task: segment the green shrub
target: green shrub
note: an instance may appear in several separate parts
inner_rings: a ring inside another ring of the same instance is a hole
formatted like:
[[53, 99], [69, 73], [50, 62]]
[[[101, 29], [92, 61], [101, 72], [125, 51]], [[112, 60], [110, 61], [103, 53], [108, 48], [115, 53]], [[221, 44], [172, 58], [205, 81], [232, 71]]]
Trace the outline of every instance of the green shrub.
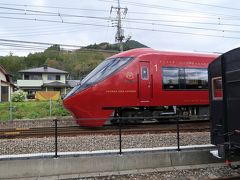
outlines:
[[[25, 101], [23, 102], [14, 102], [12, 103], [12, 107], [14, 107], [12, 111], [12, 115], [13, 119], [35, 119], [49, 117], [50, 115], [50, 102], [48, 101]], [[65, 109], [64, 108], [61, 100], [57, 101], [52, 101], [52, 116], [58, 116], [56, 117], [67, 116], [71, 114]], [[10, 119], [10, 115], [9, 106], [10, 106], [9, 102], [2, 102], [4, 103], [0, 103], [0, 121], [6, 121]]]
[[55, 101], [54, 105], [53, 103], [52, 115], [55, 116], [65, 116], [70, 115], [68, 111], [64, 108], [61, 100], [57, 100], [59, 101]]
[[13, 93], [11, 97], [12, 101], [15, 102], [22, 102], [26, 100], [26, 97], [27, 93], [21, 90], [18, 90], [14, 92]]
[[24, 113], [22, 112], [17, 111], [19, 112], [14, 112], [13, 114], [13, 118], [16, 119], [24, 119], [25, 117], [24, 118]]
[[33, 112], [32, 112], [29, 114], [27, 116], [28, 119], [34, 119], [39, 118], [42, 116], [38, 113], [40, 112], [35, 112], [37, 111]]

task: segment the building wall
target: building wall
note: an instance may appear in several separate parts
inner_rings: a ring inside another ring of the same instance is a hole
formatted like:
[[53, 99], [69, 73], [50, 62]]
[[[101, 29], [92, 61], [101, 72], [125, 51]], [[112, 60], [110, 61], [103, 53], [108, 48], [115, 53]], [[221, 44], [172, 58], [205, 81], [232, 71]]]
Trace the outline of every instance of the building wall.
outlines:
[[[21, 80], [17, 80], [17, 86], [25, 91], [29, 93], [29, 92], [33, 90], [33, 91], [40, 90], [47, 91], [51, 91], [55, 90], [54, 87], [44, 87], [42, 90], [41, 88], [44, 83], [59, 82], [66, 84], [66, 74], [56, 74], [50, 73], [51, 76], [52, 75], [60, 75], [60, 80], [48, 80], [48, 76], [49, 74], [42, 74], [42, 80], [24, 80], [24, 73], [23, 74], [23, 79]], [[62, 94], [66, 94], [66, 88], [59, 88], [60, 93]]]
[[64, 74], [60, 75], [60, 80], [48, 80], [48, 74], [43, 74], [42, 76], [42, 80], [17, 80], [17, 86], [20, 87], [39, 87], [43, 85], [43, 83], [48, 83], [57, 81], [62, 83], [66, 83], [66, 76]]
[[[1, 93], [1, 88], [2, 84], [0, 79], [0, 103], [2, 98], [1, 97], [2, 91]], [[0, 73], [1, 75], [1, 71]]]
[[0, 102], [1, 102], [3, 97], [2, 96], [2, 86], [8, 87], [8, 100], [9, 102], [10, 98], [12, 91], [12, 87], [7, 83], [3, 83], [7, 81], [6, 76], [1, 70], [0, 72]]
[[41, 87], [43, 84], [43, 80], [17, 80], [17, 86], [20, 87]]
[[3, 94], [2, 90], [2, 86], [3, 87], [7, 88], [8, 93], [6, 98], [8, 102], [9, 100], [10, 102], [11, 95], [13, 91], [12, 85], [11, 87], [8, 83], [1, 82], [0, 89], [1, 90], [0, 94], [1, 94], [0, 100], [1, 102], [4, 98], [2, 92]]
[[0, 81], [3, 80], [1, 81], [6, 81], [6, 77], [5, 74], [3, 74], [0, 70]]
[[0, 71], [0, 102], [1, 102], [2, 96], [1, 97], [2, 93], [1, 91], [2, 81], [1, 83], [2, 79], [4, 81], [6, 81], [6, 78], [4, 74]]

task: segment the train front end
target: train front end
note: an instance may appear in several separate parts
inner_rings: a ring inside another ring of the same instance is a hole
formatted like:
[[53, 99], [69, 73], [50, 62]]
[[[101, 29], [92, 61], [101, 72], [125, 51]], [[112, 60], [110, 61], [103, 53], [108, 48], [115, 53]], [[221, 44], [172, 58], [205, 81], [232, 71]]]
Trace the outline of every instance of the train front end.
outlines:
[[83, 79], [81, 83], [71, 90], [66, 96], [63, 101], [64, 107], [73, 115], [76, 120], [77, 124], [83, 126], [92, 127], [103, 126], [105, 123], [113, 113], [113, 110], [104, 108], [110, 106], [112, 102], [106, 93], [106, 89], [107, 89], [113, 85], [118, 83], [117, 80], [113, 81], [112, 79], [116, 74], [120, 73], [122, 68], [127, 66], [127, 64], [131, 62], [133, 58], [131, 57], [120, 57], [116, 55], [112, 57], [105, 60], [101, 63], [91, 72]]

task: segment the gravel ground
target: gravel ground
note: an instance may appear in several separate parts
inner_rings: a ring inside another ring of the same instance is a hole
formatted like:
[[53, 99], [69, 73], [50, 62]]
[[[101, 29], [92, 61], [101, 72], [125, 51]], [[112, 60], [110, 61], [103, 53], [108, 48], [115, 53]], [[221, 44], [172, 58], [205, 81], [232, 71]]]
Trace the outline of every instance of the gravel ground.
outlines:
[[54, 122], [53, 121], [54, 119], [58, 119], [58, 126], [75, 126], [76, 124], [76, 123], [73, 118], [74, 117], [68, 116], [59, 118], [53, 117], [37, 119], [23, 119], [10, 121], [4, 122], [0, 121], [0, 127], [1, 129], [16, 128], [26, 128], [43, 127], [50, 127], [54, 126]]
[[201, 180], [214, 179], [224, 177], [229, 177], [240, 176], [240, 169], [235, 170], [231, 169], [230, 168], [225, 166], [215, 167], [206, 167], [206, 166], [202, 168], [190, 169], [175, 169], [173, 168], [169, 171], [162, 171], [162, 169], [158, 169], [153, 172], [145, 173], [130, 174], [122, 175], [103, 176], [101, 177], [92, 177], [76, 179], [74, 180], [127, 180]]
[[[62, 137], [58, 137], [58, 148], [59, 152], [83, 151], [106, 150], [119, 149], [119, 136], [115, 135], [110, 135], [106, 136], [102, 135], [90, 136]], [[0, 155], [15, 154], [41, 153], [46, 152], [54, 152], [54, 137], [47, 137], [43, 138], [38, 138], [16, 139], [0, 139]], [[122, 135], [122, 149], [131, 148], [145, 148], [160, 147], [177, 146], [176, 134], [170, 133], [164, 134], [150, 134], [128, 135]], [[210, 134], [207, 132], [198, 132], [194, 133], [180, 133], [180, 145], [195, 145], [210, 144]]]
[[[89, 180], [117, 179], [124, 180], [173, 180], [199, 180], [212, 179], [221, 177], [240, 176], [240, 170], [233, 170], [225, 166], [223, 167], [204, 167], [191, 169], [171, 168], [167, 170], [159, 169], [149, 172], [150, 171], [137, 172], [121, 175], [115, 175], [96, 177], [82, 178], [80, 179]], [[119, 148], [119, 136], [115, 135], [110, 135], [106, 136], [102, 135], [93, 135], [89, 136], [63, 137], [58, 137], [58, 148], [59, 152], [91, 151], [100, 150], [110, 150]], [[0, 155], [23, 154], [35, 153], [54, 152], [54, 137], [47, 137], [43, 138], [12, 139], [0, 139]], [[133, 148], [143, 148], [175, 146], [177, 145], [176, 133], [167, 133], [165, 134], [149, 134], [127, 135], [122, 135], [122, 149]], [[195, 145], [210, 144], [210, 132], [197, 132], [195, 133], [180, 133], [180, 146], [189, 145]], [[1, 129], [19, 127], [17, 128], [53, 126], [52, 119], [44, 119], [40, 121], [33, 121], [25, 120], [1, 123], [0, 124]], [[71, 118], [67, 117], [64, 119], [60, 119], [59, 126], [75, 125], [75, 122]]]

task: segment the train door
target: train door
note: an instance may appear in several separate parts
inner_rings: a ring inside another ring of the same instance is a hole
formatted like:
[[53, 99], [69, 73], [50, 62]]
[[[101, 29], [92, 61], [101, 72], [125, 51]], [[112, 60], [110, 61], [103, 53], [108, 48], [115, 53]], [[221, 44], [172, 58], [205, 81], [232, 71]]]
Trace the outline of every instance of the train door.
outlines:
[[152, 94], [152, 79], [150, 73], [150, 63], [146, 61], [142, 61], [140, 62], [140, 66], [139, 89], [140, 101], [143, 102], [149, 102], [151, 98]]

